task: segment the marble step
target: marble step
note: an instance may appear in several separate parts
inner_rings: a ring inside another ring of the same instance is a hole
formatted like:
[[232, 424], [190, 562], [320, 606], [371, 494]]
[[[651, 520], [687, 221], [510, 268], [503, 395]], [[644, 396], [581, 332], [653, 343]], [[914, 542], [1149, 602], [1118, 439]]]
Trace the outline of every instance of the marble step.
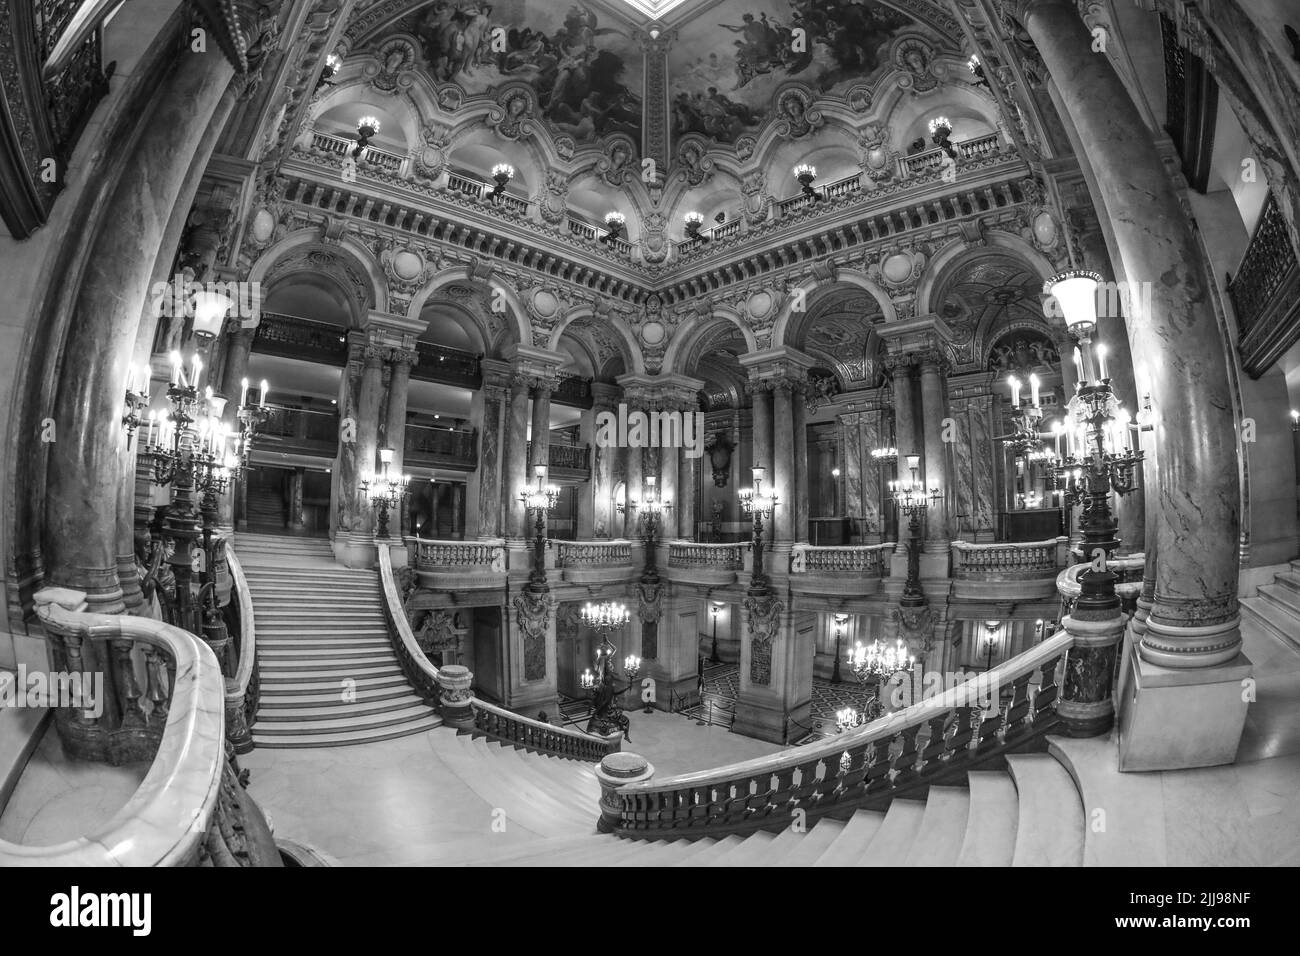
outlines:
[[[258, 700], [259, 716], [265, 716], [264, 711], [286, 708], [299, 708], [304, 706], [346, 703], [343, 687], [335, 686], [328, 689], [314, 688], [304, 689], [297, 693], [285, 691], [285, 685], [275, 685], [275, 693], [261, 692]], [[395, 681], [385, 686], [353, 688], [347, 697], [359, 703], [399, 700], [415, 697], [405, 681]]]
[[391, 647], [391, 643], [386, 633], [379, 631], [333, 631], [308, 634], [298, 631], [282, 631], [271, 629], [258, 634], [257, 643], [258, 650], [274, 648], [286, 650], [290, 649], [317, 646], [337, 648], [343, 646], [363, 648]]
[[896, 867], [904, 864], [918, 833], [925, 814], [925, 803], [916, 800], [894, 799], [885, 814], [884, 819], [863, 856], [856, 865], [876, 867]]
[[1275, 583], [1280, 586], [1295, 591], [1300, 592], [1300, 572], [1294, 571], [1284, 571], [1275, 574]]
[[353, 679], [359, 683], [363, 678], [401, 676], [401, 671], [394, 657], [390, 664], [374, 664], [361, 667], [344, 665], [324, 667], [315, 666], [309, 661], [300, 666], [282, 663], [271, 671], [263, 668], [260, 675], [260, 680], [263, 686], [277, 683], [309, 683], [313, 681], [331, 681], [337, 683], [345, 679]]
[[258, 656], [263, 668], [277, 669], [283, 664], [299, 665], [317, 662], [324, 666], [351, 664], [363, 666], [396, 660], [392, 651], [384, 642], [373, 646], [331, 645], [306, 646], [287, 648], [258, 644]]
[[441, 726], [442, 722], [440, 717], [430, 712], [429, 716], [405, 723], [379, 727], [363, 731], [352, 730], [333, 732], [264, 736], [254, 727], [253, 739], [256, 746], [268, 749], [296, 749], [320, 747], [348, 746], [397, 738], [425, 732]]
[[369, 717], [384, 714], [399, 715], [404, 718], [412, 715], [412, 708], [422, 708], [426, 713], [429, 708], [415, 695], [409, 692], [402, 696], [387, 700], [358, 701], [354, 703], [345, 702], [337, 695], [333, 700], [294, 707], [277, 707], [263, 709], [260, 704], [256, 720], [257, 726], [277, 722], [302, 722], [335, 721], [358, 717]]
[[1294, 617], [1284, 610], [1260, 597], [1242, 598], [1239, 603], [1243, 617], [1256, 623], [1265, 631], [1294, 647], [1300, 647], [1300, 634]]
[[809, 866], [821, 856], [834, 842], [846, 825], [843, 821], [826, 818], [819, 820], [804, 832], [796, 832], [792, 827], [780, 833], [768, 849], [768, 865], [791, 866]]
[[954, 866], [964, 841], [970, 809], [970, 794], [967, 788], [932, 786], [929, 791], [921, 824], [916, 838], [903, 864], [910, 867], [947, 866]]
[[257, 586], [253, 596], [255, 607], [295, 607], [304, 605], [361, 609], [372, 610], [376, 612], [382, 611], [383, 603], [378, 595], [367, 593], [351, 593], [345, 590], [323, 590], [307, 591], [289, 588], [281, 590], [263, 586]]
[[1113, 735], [1085, 738], [1048, 737], [1049, 752], [1066, 770], [1080, 795], [1085, 821], [1082, 865], [1112, 867], [1127, 866], [1160, 867], [1167, 866], [1165, 802], [1161, 774], [1119, 773], [1118, 768], [1118, 742]]
[[760, 866], [768, 863], [768, 847], [776, 840], [777, 834], [765, 831], [758, 831], [747, 836], [734, 846], [716, 855], [708, 855], [700, 859], [700, 865], [712, 867], [753, 866]]
[[[732, 834], [719, 839], [708, 838], [690, 843], [691, 849], [683, 852], [682, 856], [672, 862], [673, 867], [692, 866], [707, 866], [712, 859], [719, 857], [742, 844], [747, 837], [739, 834]], [[624, 842], [635, 846], [644, 841], [625, 840]]]
[[969, 813], [963, 841], [956, 862], [957, 866], [1010, 866], [1014, 855], [1019, 807], [1015, 785], [1007, 774], [1001, 771], [970, 771], [967, 776], [969, 787]]
[[1300, 592], [1276, 583], [1259, 587], [1258, 592], [1259, 596], [1265, 599], [1267, 603], [1273, 604], [1289, 614], [1296, 619], [1297, 626], [1300, 627]]
[[831, 846], [813, 864], [819, 867], [836, 867], [856, 865], [865, 854], [876, 833], [880, 828], [885, 818], [885, 813], [878, 811], [859, 810], [852, 816]]
[[[345, 677], [334, 672], [322, 678], [302, 680], [300, 674], [282, 675], [269, 681], [265, 674], [261, 675], [262, 686], [258, 706], [264, 706], [267, 700], [311, 695], [328, 696], [338, 699], [345, 688], [343, 681]], [[395, 668], [380, 676], [355, 677], [351, 686], [359, 696], [362, 692], [389, 689], [409, 690], [409, 684], [399, 668]]]
[[327, 608], [313, 606], [306, 602], [298, 606], [261, 608], [254, 605], [255, 613], [258, 619], [273, 622], [289, 618], [320, 619], [345, 624], [353, 624], [369, 622], [375, 622], [377, 616], [375, 611]]
[[[594, 821], [599, 812], [598, 806], [600, 787], [590, 770], [585, 776], [580, 772], [584, 764], [527, 752], [483, 738], [475, 737], [472, 746], [489, 761], [494, 761], [504, 772], [514, 774], [522, 787], [537, 796], [540, 802], [556, 803], [562, 813], [576, 812]], [[566, 766], [549, 766], [557, 763]]]
[[363, 732], [419, 720], [432, 714], [432, 710], [421, 702], [416, 701], [396, 710], [373, 714], [363, 714], [333, 713], [333, 708], [326, 707], [316, 708], [312, 713], [294, 720], [265, 722], [260, 713], [253, 727], [253, 734], [264, 736], [305, 735], [351, 731]]
[[1048, 754], [1014, 754], [1007, 757], [1011, 777], [1016, 787], [1018, 799], [1018, 823], [1012, 866], [1081, 866], [1083, 861], [1085, 823], [1083, 809], [1075, 783], [1061, 763]]

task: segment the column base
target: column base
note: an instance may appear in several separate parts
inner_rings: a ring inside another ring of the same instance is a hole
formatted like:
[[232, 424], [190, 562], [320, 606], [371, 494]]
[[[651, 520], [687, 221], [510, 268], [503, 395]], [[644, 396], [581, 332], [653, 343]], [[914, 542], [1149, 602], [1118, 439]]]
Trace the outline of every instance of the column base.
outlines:
[[805, 702], [788, 711], [781, 708], [752, 701], [737, 700], [732, 732], [774, 743], [787, 744], [787, 730], [792, 738], [798, 728], [791, 729], [788, 720], [810, 726], [810, 702]]
[[1167, 668], [1152, 663], [1135, 654], [1131, 656], [1120, 717], [1119, 770], [1127, 772], [1184, 769], [1231, 764], [1235, 760], [1248, 708], [1247, 681], [1254, 667], [1245, 655], [1239, 653], [1234, 660], [1218, 666], [1197, 668]]
[[1227, 622], [1201, 626], [1176, 626], [1163, 623], [1153, 616], [1147, 619], [1147, 628], [1138, 647], [1143, 661], [1166, 668], [1200, 670], [1230, 662], [1239, 655], [1242, 643], [1240, 632], [1240, 616], [1235, 616]]

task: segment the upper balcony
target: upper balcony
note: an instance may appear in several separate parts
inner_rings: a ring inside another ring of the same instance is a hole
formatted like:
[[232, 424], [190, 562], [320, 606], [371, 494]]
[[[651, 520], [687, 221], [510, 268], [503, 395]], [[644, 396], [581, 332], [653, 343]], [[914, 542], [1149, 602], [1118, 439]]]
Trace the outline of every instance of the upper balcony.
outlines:
[[960, 540], [952, 541], [952, 561], [953, 597], [974, 600], [1029, 600], [1050, 598], [1056, 594], [1056, 575], [1069, 564], [1068, 538], [1058, 537], [1035, 542], [1018, 542], [987, 544], [971, 544]]
[[882, 580], [889, 574], [890, 560], [896, 547], [894, 542], [878, 545], [856, 546], [813, 546], [798, 544], [791, 550], [790, 585], [792, 591], [805, 594], [838, 596], [842, 595], [869, 596], [879, 592]]
[[[553, 442], [548, 445], [548, 476], [553, 479], [568, 479], [586, 481], [591, 478], [591, 450], [589, 445], [566, 445]], [[532, 441], [527, 442], [527, 460], [532, 461]]]
[[699, 543], [684, 541], [670, 541], [668, 547], [667, 577], [671, 580], [683, 583], [710, 586], [726, 586], [736, 583], [738, 572], [744, 568], [744, 557], [749, 548], [748, 544], [736, 543]]
[[476, 470], [478, 461], [477, 444], [477, 430], [463, 430], [417, 425], [407, 423], [404, 433], [404, 464], [410, 465], [469, 471]]
[[633, 568], [631, 542], [623, 538], [605, 541], [556, 541], [556, 568], [561, 570], [564, 582], [578, 584], [592, 584], [617, 582], [629, 579]]
[[444, 172], [435, 182], [413, 176], [408, 158], [394, 166], [395, 154], [365, 152], [352, 178], [344, 182], [339, 171], [353, 144], [348, 138], [317, 130], [312, 135], [310, 148], [296, 147], [283, 168], [286, 199], [303, 207], [310, 218], [324, 213], [353, 217], [540, 272], [604, 295], [636, 301], [653, 289], [661, 291], [668, 302], [679, 301], [801, 261], [892, 240], [909, 233], [932, 231], [975, 215], [1013, 218], [1030, 197], [1019, 182], [1029, 175], [1028, 165], [996, 132], [956, 144], [955, 168], [938, 148], [896, 159], [894, 167], [869, 179], [864, 172], [817, 187], [823, 198], [815, 202], [802, 195], [773, 200], [768, 218], [754, 224], [738, 218], [704, 232], [709, 241], [673, 241], [663, 263], [647, 262], [639, 244], [611, 239], [605, 230], [572, 214], [555, 224], [545, 221], [535, 200], [506, 194], [495, 198], [487, 182], [462, 172]]

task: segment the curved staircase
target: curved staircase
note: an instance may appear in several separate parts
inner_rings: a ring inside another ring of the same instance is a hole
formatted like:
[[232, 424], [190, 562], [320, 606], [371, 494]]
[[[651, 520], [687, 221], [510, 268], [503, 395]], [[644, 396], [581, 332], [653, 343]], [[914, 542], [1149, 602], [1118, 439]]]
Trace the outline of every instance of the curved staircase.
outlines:
[[236, 548], [247, 578], [254, 606], [261, 687], [259, 705], [252, 733], [255, 746], [267, 748], [327, 747], [363, 743], [422, 732], [441, 725], [441, 718], [416, 695], [403, 674], [388, 635], [377, 574], [369, 570], [349, 570], [336, 564], [327, 540], [245, 533], [236, 536]]
[[823, 818], [809, 827], [696, 840], [652, 841], [622, 839], [595, 832], [599, 787], [589, 764], [529, 753], [476, 735], [445, 732], [428, 737], [435, 754], [509, 825], [526, 829], [541, 839], [466, 856], [468, 865], [569, 866], [1080, 866], [1084, 864], [1085, 824], [1083, 805], [1067, 759], [1054, 753], [1011, 754], [1006, 771], [973, 771], [968, 776], [969, 788], [931, 786], [926, 800], [896, 799], [885, 812], [860, 810], [846, 820]]

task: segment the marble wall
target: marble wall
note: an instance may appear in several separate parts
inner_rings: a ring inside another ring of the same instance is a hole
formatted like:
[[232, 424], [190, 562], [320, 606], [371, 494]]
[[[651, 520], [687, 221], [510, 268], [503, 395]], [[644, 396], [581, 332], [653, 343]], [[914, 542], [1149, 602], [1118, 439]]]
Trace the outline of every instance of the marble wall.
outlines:
[[880, 463], [870, 455], [873, 448], [889, 444], [890, 439], [889, 410], [874, 404], [878, 399], [869, 400], [867, 410], [843, 413], [838, 416], [841, 451], [841, 465], [844, 494], [844, 512], [850, 519], [854, 543], [879, 542], [886, 529], [886, 516], [882, 512], [882, 483], [890, 476], [883, 475]]
[[952, 496], [952, 530], [955, 538], [967, 540], [990, 540], [995, 530], [998, 509], [994, 460], [998, 452], [995, 441], [994, 398], [987, 373], [949, 378], [949, 408], [955, 423], [955, 441], [949, 444], [953, 479]]

